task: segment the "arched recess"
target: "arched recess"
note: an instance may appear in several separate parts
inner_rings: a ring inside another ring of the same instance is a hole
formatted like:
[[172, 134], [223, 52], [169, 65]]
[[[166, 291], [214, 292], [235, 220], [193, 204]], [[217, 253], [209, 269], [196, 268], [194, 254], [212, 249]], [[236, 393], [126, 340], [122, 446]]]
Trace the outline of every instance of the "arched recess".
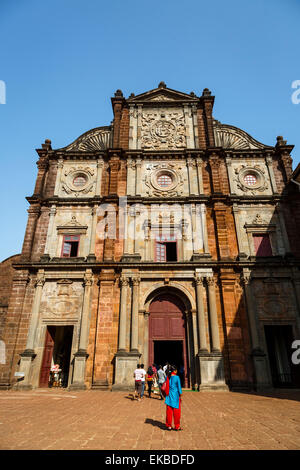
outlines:
[[194, 356], [193, 358], [194, 344], [193, 331], [191, 319], [192, 303], [184, 291], [173, 285], [162, 286], [157, 287], [148, 294], [145, 300], [145, 310], [148, 314], [147, 336], [148, 360], [148, 364], [162, 362], [167, 360], [176, 364], [179, 369], [182, 364], [184, 367], [184, 371], [181, 376], [183, 386], [188, 387], [194, 382]]

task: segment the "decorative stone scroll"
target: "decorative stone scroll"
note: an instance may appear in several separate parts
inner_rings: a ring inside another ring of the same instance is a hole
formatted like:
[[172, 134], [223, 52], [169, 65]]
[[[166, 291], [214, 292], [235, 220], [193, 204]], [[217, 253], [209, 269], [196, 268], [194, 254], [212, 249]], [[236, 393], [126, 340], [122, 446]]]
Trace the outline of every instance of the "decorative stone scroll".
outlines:
[[68, 152], [71, 151], [86, 151], [105, 150], [111, 146], [112, 132], [111, 128], [108, 126], [102, 126], [104, 127], [99, 127], [88, 131], [80, 136], [74, 142], [67, 146], [59, 150], [64, 150]]
[[258, 149], [269, 148], [269, 147], [259, 142], [252, 137], [244, 131], [236, 127], [222, 124], [218, 121], [214, 121], [214, 131], [215, 143], [217, 147], [237, 149]]

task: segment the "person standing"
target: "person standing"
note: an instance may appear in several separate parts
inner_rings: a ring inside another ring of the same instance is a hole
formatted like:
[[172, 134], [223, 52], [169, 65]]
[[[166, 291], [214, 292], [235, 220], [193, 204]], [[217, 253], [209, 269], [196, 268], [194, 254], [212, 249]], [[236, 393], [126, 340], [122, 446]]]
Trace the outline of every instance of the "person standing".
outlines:
[[165, 381], [166, 379], [166, 374], [163, 369], [161, 365], [160, 365], [157, 372], [157, 376], [159, 391], [161, 399], [162, 400], [163, 400], [163, 396], [161, 391], [161, 387]]
[[135, 385], [134, 400], [137, 396], [137, 400], [140, 401], [141, 397], [142, 384], [141, 383], [143, 374], [141, 372], [141, 365], [139, 364], [137, 364], [137, 368], [135, 370], [133, 375], [135, 380]]
[[171, 366], [169, 372], [169, 393], [166, 397], [165, 401], [166, 405], [166, 426], [168, 430], [172, 430], [172, 421], [174, 416], [174, 426], [176, 431], [181, 430], [180, 424], [181, 412], [181, 405], [182, 397], [181, 399], [182, 392], [180, 380], [177, 374], [177, 370], [176, 366]]
[[153, 370], [151, 366], [150, 365], [147, 371], [146, 379], [148, 387], [148, 392], [149, 398], [151, 398], [151, 394], [154, 378], [155, 376]]
[[141, 383], [141, 399], [145, 398], [144, 397], [144, 393], [145, 385], [146, 374], [147, 374], [144, 368], [144, 364], [141, 364], [141, 366], [140, 373], [142, 374]]

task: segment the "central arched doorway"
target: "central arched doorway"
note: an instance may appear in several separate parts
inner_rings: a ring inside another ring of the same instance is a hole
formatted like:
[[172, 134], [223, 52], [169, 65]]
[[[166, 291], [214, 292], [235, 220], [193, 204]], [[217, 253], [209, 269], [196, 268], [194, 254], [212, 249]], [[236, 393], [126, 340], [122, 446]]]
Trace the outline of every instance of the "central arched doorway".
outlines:
[[172, 364], [176, 365], [178, 369], [178, 374], [181, 378], [182, 386], [189, 387], [189, 364], [187, 358], [187, 347], [186, 332], [187, 328], [186, 321], [185, 308], [183, 303], [179, 297], [171, 293], [160, 293], [152, 301], [149, 308], [149, 364], [154, 363], [158, 365], [164, 365], [167, 361]]

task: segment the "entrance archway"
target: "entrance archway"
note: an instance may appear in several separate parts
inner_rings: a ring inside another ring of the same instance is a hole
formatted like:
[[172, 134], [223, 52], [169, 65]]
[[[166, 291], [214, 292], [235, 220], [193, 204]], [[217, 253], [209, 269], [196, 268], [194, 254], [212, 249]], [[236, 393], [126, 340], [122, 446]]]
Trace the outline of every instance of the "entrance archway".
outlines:
[[148, 354], [149, 360], [149, 364], [163, 365], [168, 362], [177, 366], [179, 375], [181, 376], [182, 386], [189, 387], [189, 361], [188, 361], [186, 332], [187, 328], [185, 311], [185, 307], [181, 299], [172, 293], [163, 292], [155, 296], [150, 305], [149, 310], [149, 350]]

